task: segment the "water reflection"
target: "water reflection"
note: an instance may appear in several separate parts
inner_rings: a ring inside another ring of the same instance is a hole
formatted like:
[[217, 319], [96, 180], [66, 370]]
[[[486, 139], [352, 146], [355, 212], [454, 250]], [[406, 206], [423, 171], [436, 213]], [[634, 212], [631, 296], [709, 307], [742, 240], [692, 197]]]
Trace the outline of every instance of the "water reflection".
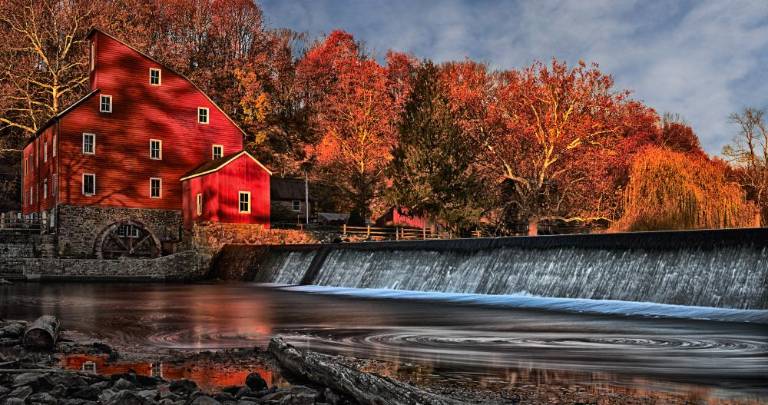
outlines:
[[382, 300], [316, 295], [245, 284], [179, 285], [145, 284], [18, 284], [0, 289], [0, 317], [30, 319], [46, 312], [58, 315], [66, 328], [105, 339], [136, 352], [174, 349], [206, 349], [265, 346], [272, 335], [283, 334], [296, 345], [323, 352], [373, 358], [391, 363], [391, 372], [403, 378], [427, 382], [446, 378], [491, 386], [516, 387], [562, 384], [566, 388], [574, 384], [587, 384], [591, 390], [609, 389], [685, 391], [686, 395], [709, 398], [737, 395], [766, 399], [768, 392], [764, 374], [768, 367], [768, 325], [668, 319], [648, 319], [602, 315], [573, 314], [401, 300]]

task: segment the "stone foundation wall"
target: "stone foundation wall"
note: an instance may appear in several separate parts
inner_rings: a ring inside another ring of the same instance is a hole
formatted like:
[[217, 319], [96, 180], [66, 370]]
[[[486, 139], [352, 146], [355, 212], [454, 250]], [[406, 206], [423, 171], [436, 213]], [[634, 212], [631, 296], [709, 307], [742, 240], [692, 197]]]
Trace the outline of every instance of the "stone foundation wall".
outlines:
[[31, 258], [7, 260], [0, 258], [0, 269], [6, 264], [12, 267], [23, 279], [35, 281], [61, 280], [144, 281], [190, 281], [204, 278], [208, 273], [210, 266], [210, 256], [191, 251], [187, 251], [153, 259], [121, 259], [117, 260], [56, 258]]
[[182, 214], [180, 210], [166, 210], [111, 207], [80, 206], [58, 205], [57, 225], [58, 231], [57, 249], [59, 257], [75, 257], [79, 258], [94, 257], [95, 247], [99, 234], [110, 225], [115, 223], [129, 220], [141, 224], [152, 233], [165, 245], [180, 243], [182, 224]]
[[215, 254], [225, 245], [235, 244], [240, 245], [279, 245], [319, 243], [318, 237], [309, 232], [297, 230], [267, 229], [260, 225], [246, 224], [205, 223], [203, 224], [195, 224], [189, 233], [188, 237], [192, 249], [206, 252], [210, 254]]

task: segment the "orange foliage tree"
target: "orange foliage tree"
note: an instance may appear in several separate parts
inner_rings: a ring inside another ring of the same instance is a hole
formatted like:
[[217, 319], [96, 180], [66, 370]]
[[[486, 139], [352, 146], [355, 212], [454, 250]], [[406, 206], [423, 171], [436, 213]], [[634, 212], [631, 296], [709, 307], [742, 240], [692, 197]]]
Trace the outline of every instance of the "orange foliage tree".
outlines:
[[746, 227], [759, 225], [759, 214], [755, 205], [745, 199], [744, 192], [737, 183], [730, 182], [726, 177], [727, 167], [722, 161], [711, 161], [705, 157], [673, 151], [658, 147], [650, 147], [637, 155], [632, 164], [629, 184], [626, 191], [626, 207], [624, 215], [614, 227], [619, 230], [634, 231]]
[[[391, 158], [391, 151], [396, 139], [396, 121], [401, 104], [404, 83], [398, 80], [394, 70], [382, 66], [366, 55], [350, 34], [342, 31], [333, 31], [325, 40], [314, 45], [297, 65], [297, 80], [303, 85], [306, 102], [312, 113], [310, 122], [320, 139], [318, 145], [311, 145], [310, 149], [317, 162], [317, 173], [325, 182], [338, 190], [341, 197], [346, 199], [353, 223], [359, 223], [371, 216], [371, 205], [380, 193], [384, 182], [384, 170]], [[397, 58], [397, 70], [403, 70], [402, 58]]]

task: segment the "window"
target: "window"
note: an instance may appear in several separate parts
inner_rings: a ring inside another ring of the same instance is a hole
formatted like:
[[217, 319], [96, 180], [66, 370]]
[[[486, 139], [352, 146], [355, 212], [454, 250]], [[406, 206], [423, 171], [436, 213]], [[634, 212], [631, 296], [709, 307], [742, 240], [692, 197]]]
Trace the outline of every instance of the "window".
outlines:
[[91, 155], [95, 154], [95, 134], [83, 133], [82, 150], [82, 154], [91, 154]]
[[109, 113], [113, 112], [112, 111], [112, 99], [110, 95], [101, 95], [100, 98], [100, 112]]
[[33, 203], [33, 186], [30, 186], [29, 195], [29, 204], [32, 205]]
[[43, 199], [47, 199], [48, 195], [48, 181], [49, 180], [45, 179], [43, 181]]
[[139, 238], [139, 228], [133, 225], [129, 224], [120, 224], [117, 229], [117, 235], [121, 237], [132, 238]]
[[90, 71], [93, 71], [95, 68], [95, 43], [93, 42], [91, 42], [90, 47]]
[[55, 157], [56, 157], [57, 147], [56, 143], [57, 139], [57, 136], [55, 135], [53, 136], [52, 147], [52, 156]]
[[212, 148], [212, 156], [213, 160], [219, 159], [219, 158], [223, 157], [223, 146], [221, 145], [213, 145]]
[[151, 363], [151, 376], [156, 377], [160, 377], [161, 379], [163, 375], [162, 372], [162, 363], [158, 362], [160, 363]]
[[29, 159], [27, 156], [24, 161], [24, 173], [25, 175], [28, 174]]
[[161, 191], [162, 183], [160, 178], [151, 178], [150, 181], [150, 197], [153, 198], [161, 198]]
[[292, 209], [295, 211], [300, 211], [301, 207], [301, 201], [299, 200], [293, 200], [292, 203]]
[[151, 139], [150, 142], [150, 158], [154, 160], [162, 160], [162, 142], [161, 140]]
[[196, 196], [196, 213], [199, 217], [200, 216], [202, 215], [203, 207], [203, 197], [202, 193], [198, 193]]
[[239, 212], [242, 213], [249, 213], [251, 212], [250, 207], [250, 192], [243, 191], [239, 191]]
[[161, 69], [151, 68], [149, 69], [150, 77], [150, 84], [159, 86], [161, 83]]
[[209, 122], [209, 109], [204, 107], [198, 107], [198, 123], [203, 124], [208, 124]]
[[44, 141], [44, 162], [47, 162], [48, 149], [48, 145], [47, 141]]
[[82, 364], [81, 368], [83, 372], [95, 374], [96, 372], [96, 364], [91, 361], [87, 361]]
[[82, 194], [86, 196], [91, 196], [95, 195], [96, 185], [96, 178], [95, 174], [88, 173], [84, 173], [82, 181]]
[[58, 185], [58, 178], [56, 173], [55, 173], [53, 174], [52, 175], [52, 181], [51, 196], [54, 197], [56, 196]]

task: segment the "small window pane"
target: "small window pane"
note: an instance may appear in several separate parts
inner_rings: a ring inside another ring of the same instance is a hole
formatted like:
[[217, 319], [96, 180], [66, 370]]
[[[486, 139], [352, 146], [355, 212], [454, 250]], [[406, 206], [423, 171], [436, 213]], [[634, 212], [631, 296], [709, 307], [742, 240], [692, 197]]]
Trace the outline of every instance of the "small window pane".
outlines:
[[206, 124], [209, 122], [208, 111], [209, 113], [208, 108], [199, 107], [198, 110], [198, 122], [202, 124]]
[[250, 213], [250, 193], [246, 192], [240, 192], [239, 195], [239, 211], [242, 213]]
[[156, 69], [152, 68], [151, 70], [150, 68], [150, 84], [155, 85], [160, 85], [161, 83], [161, 73], [160, 69]]
[[107, 95], [102, 95], [100, 98], [100, 111], [109, 113], [112, 111], [111, 104], [111, 96]]
[[292, 207], [294, 211], [300, 211], [301, 205], [301, 204], [300, 200], [293, 200], [292, 203]]
[[220, 145], [214, 145], [213, 148], [213, 152], [212, 156], [214, 160], [223, 157], [223, 147]]
[[157, 178], [152, 178], [150, 181], [150, 194], [151, 198], [160, 198], [161, 196], [161, 179]]
[[93, 174], [84, 174], [83, 179], [83, 194], [86, 195], [94, 195], [95, 193], [95, 175]]
[[93, 134], [83, 134], [83, 145], [82, 149], [84, 154], [94, 154], [95, 152], [95, 135]]
[[203, 203], [203, 197], [201, 193], [198, 193], [196, 196], [196, 212], [198, 216], [202, 215]]
[[151, 140], [150, 143], [150, 158], [155, 160], [159, 160], [162, 159], [162, 142], [158, 140]]

